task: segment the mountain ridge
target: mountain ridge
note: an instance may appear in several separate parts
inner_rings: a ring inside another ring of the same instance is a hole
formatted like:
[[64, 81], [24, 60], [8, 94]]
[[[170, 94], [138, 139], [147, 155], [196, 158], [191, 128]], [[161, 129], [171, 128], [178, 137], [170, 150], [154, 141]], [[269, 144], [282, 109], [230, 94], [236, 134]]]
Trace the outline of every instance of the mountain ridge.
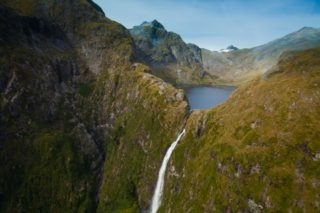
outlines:
[[[222, 51], [211, 51], [193, 44], [186, 44], [178, 34], [166, 31], [165, 27], [155, 19], [155, 23], [150, 22], [146, 22], [129, 30], [142, 55], [148, 55], [141, 58], [150, 58], [143, 61], [152, 67], [156, 68], [154, 74], [167, 80], [172, 83], [179, 84], [217, 84], [238, 85], [249, 80], [258, 75], [262, 75], [267, 72], [275, 66], [282, 53], [292, 50], [302, 50], [315, 47], [320, 45], [320, 29], [309, 27], [304, 27], [296, 31], [282, 37], [261, 45], [251, 48], [240, 49], [230, 46], [232, 50], [226, 49]], [[187, 75], [183, 76], [177, 74], [177, 70], [186, 70]], [[185, 54], [175, 51], [176, 47], [182, 49]], [[167, 40], [170, 34], [175, 42]], [[150, 31], [156, 34], [151, 36]], [[156, 35], [158, 29], [158, 38]], [[188, 46], [193, 48], [188, 49]]]
[[168, 32], [162, 24], [155, 20], [150, 22], [145, 22], [140, 25], [136, 26], [128, 30], [133, 38], [139, 53], [138, 55], [138, 59], [152, 67], [154, 71], [153, 74], [163, 78], [174, 84], [192, 84], [198, 83], [202, 80], [206, 79], [210, 80], [211, 77], [203, 70], [200, 48], [195, 45], [187, 44], [182, 40], [181, 36], [173, 32]]
[[[222, 78], [224, 63], [232, 68], [231, 57], [237, 56], [236, 60], [246, 59], [250, 62], [250, 50], [241, 50], [230, 53], [205, 52], [193, 44], [186, 44], [176, 37], [163, 32], [153, 32], [164, 36], [164, 44], [148, 43], [150, 39], [142, 40], [140, 45], [145, 44], [147, 52], [143, 53], [126, 28], [106, 17], [86, 0], [0, 0], [0, 205], [0, 212], [148, 212], [163, 157], [178, 132], [185, 127], [185, 134], [174, 151], [166, 172], [163, 203], [159, 211], [172, 212], [259, 212], [263, 211], [280, 212], [292, 211], [319, 212], [320, 180], [320, 148], [319, 143], [320, 127], [320, 48], [282, 52], [273, 71], [242, 84], [226, 102], [212, 109], [190, 111], [184, 92], [151, 73], [165, 72], [176, 83], [203, 84], [202, 74], [207, 78], [210, 73], [199, 73], [200, 61], [216, 67]], [[181, 69], [180, 78], [169, 73]], [[155, 61], [142, 60], [146, 53]], [[173, 62], [167, 67], [167, 61]]]

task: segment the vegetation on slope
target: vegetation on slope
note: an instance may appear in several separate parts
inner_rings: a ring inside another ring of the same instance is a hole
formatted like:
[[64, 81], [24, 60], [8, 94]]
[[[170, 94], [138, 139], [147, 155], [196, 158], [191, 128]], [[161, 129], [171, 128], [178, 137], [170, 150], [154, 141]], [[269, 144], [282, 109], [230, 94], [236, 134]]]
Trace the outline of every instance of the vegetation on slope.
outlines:
[[165, 151], [175, 137], [176, 132], [180, 130], [188, 112], [188, 108], [187, 104], [184, 100], [184, 93], [180, 90], [175, 89], [161, 80], [149, 74], [142, 71], [147, 68], [143, 65], [136, 65], [130, 75], [121, 76], [118, 85], [119, 89], [115, 95], [115, 106], [123, 109], [115, 114], [115, 120], [110, 134], [109, 141], [106, 145], [106, 160], [104, 168], [104, 174], [99, 197], [99, 212], [137, 212], [143, 209], [147, 209], [152, 195], [159, 167]]
[[291, 53], [282, 57], [277, 69], [264, 79], [257, 79], [239, 88], [227, 102], [211, 110], [193, 112], [187, 124], [187, 133], [175, 150], [167, 175], [163, 206], [160, 212], [209, 212], [213, 211], [224, 212], [228, 211], [275, 212], [291, 211], [296, 212], [304, 211], [309, 212], [319, 212], [320, 180], [320, 109], [320, 48], [303, 52]]
[[[0, 13], [0, 174], [0, 211], [17, 212], [29, 211], [76, 212], [136, 212], [148, 209], [160, 164], [166, 149], [176, 136], [188, 113], [188, 107], [182, 91], [175, 88], [150, 74], [150, 68], [141, 64], [131, 64], [134, 58], [134, 45], [128, 31], [122, 26], [104, 17], [99, 8], [84, 0], [75, 1], [1, 0]], [[318, 211], [319, 185], [319, 66], [319, 49], [284, 56], [276, 71], [239, 89], [228, 102], [212, 110], [193, 112], [187, 123], [187, 134], [175, 150], [166, 181], [163, 211], [225, 211], [229, 210], [272, 211], [295, 210]], [[5, 8], [2, 4], [12, 7], [15, 11]]]
[[[181, 126], [188, 111], [183, 92], [174, 88], [148, 73], [150, 69], [146, 65], [132, 63], [133, 46], [128, 31], [120, 25], [106, 18], [86, 1], [2, 1], [2, 3], [15, 9], [10, 9], [1, 5], [0, 22], [1, 61], [0, 70], [0, 151], [0, 210], [10, 212], [36, 211], [81, 212], [104, 211], [114, 211], [128, 209], [136, 210], [147, 208], [155, 183], [158, 168], [165, 150]], [[132, 191], [133, 186], [139, 194], [126, 193]]]

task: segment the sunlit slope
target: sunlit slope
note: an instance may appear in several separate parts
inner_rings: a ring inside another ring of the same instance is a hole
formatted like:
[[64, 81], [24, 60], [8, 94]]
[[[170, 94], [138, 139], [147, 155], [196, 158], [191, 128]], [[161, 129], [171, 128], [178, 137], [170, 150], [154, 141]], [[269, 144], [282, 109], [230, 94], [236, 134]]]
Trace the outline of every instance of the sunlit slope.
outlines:
[[189, 212], [205, 212], [248, 211], [259, 212], [298, 211], [319, 212], [320, 177], [320, 48], [306, 51], [283, 55], [277, 70], [264, 79], [257, 79], [239, 88], [230, 98], [227, 102], [209, 111], [194, 111], [188, 121], [186, 135], [177, 147], [172, 156], [172, 162], [168, 169], [162, 212]]
[[320, 45], [320, 29], [308, 27], [305, 27], [297, 31], [289, 34], [283, 37], [257, 47], [246, 49], [242, 49], [225, 53], [216, 52], [202, 49], [202, 58], [204, 69], [211, 74], [219, 77], [219, 81], [228, 84], [236, 84], [238, 85], [264, 73], [276, 66], [282, 54], [288, 51], [304, 50], [319, 47]]

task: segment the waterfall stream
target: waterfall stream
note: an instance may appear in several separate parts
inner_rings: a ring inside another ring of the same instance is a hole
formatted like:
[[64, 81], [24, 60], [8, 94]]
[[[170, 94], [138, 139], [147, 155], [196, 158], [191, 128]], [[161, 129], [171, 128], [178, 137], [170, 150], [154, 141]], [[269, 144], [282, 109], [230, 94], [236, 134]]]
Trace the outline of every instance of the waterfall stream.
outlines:
[[164, 180], [166, 168], [172, 153], [178, 143], [183, 135], [185, 134], [185, 128], [178, 136], [175, 141], [171, 144], [165, 155], [160, 168], [157, 181], [156, 187], [153, 195], [151, 208], [150, 213], [156, 213], [161, 204], [163, 192], [164, 184]]

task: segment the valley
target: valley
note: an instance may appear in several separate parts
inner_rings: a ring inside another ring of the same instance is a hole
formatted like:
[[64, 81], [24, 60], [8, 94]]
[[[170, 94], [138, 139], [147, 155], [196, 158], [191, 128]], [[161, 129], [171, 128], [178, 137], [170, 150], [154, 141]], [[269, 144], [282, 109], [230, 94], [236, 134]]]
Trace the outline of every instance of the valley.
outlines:
[[240, 49], [233, 47], [227, 51], [210, 51], [191, 44], [186, 44], [178, 34], [169, 31], [158, 21], [147, 22], [129, 29], [108, 18], [101, 8], [91, 0], [0, 0], [0, 212], [219, 212], [320, 212], [320, 180], [320, 29], [307, 27], [263, 45], [248, 49]]

